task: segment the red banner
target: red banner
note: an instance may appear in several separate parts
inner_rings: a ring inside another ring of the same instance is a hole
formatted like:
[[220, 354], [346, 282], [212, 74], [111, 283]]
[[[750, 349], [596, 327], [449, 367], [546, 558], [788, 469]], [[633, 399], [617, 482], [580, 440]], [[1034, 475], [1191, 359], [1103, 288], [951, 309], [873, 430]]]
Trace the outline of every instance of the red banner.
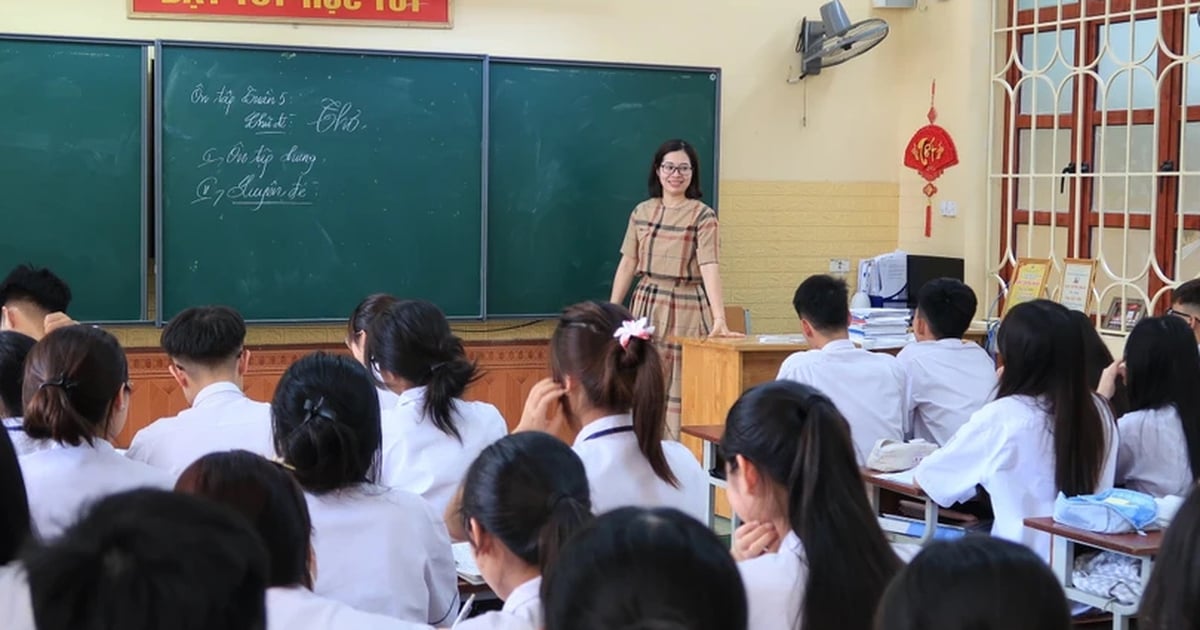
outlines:
[[451, 0], [130, 0], [129, 15], [135, 18], [171, 18], [178, 19], [336, 23], [343, 22], [380, 25], [408, 25], [438, 27], [449, 27], [451, 23]]

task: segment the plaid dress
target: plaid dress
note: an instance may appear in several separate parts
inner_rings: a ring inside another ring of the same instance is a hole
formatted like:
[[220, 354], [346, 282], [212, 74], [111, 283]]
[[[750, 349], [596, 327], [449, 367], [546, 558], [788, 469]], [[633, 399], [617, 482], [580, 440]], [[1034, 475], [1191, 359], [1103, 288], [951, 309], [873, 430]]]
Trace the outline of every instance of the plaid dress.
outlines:
[[707, 336], [712, 331], [713, 315], [703, 285], [700, 266], [718, 263], [718, 222], [714, 211], [700, 201], [690, 200], [676, 208], [668, 208], [656, 197], [641, 203], [632, 211], [621, 251], [622, 255], [638, 259], [637, 273], [640, 278], [634, 291], [632, 311], [636, 317], [646, 317], [655, 328], [654, 341], [664, 360], [668, 385], [667, 429], [672, 440], [679, 437], [681, 405], [681, 346], [668, 340], [677, 337]]

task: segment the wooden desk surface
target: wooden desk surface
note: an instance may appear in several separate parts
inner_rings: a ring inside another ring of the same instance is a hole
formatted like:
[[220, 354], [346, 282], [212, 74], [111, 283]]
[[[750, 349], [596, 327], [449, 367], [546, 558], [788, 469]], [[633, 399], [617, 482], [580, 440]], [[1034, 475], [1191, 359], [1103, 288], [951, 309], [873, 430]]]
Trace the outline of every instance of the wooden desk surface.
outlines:
[[866, 483], [906, 496], [923, 499], [928, 499], [927, 495], [915, 484], [908, 484], [880, 477], [880, 475], [892, 474], [863, 467], [861, 470], [862, 477]]
[[1067, 538], [1101, 549], [1119, 552], [1127, 555], [1143, 557], [1157, 555], [1161, 546], [1163, 531], [1152, 531], [1142, 535], [1136, 533], [1120, 534], [1102, 534], [1079, 529], [1060, 524], [1054, 521], [1052, 517], [1025, 518], [1024, 525], [1029, 528]]
[[719, 443], [723, 436], [724, 430], [724, 425], [693, 425], [681, 427], [681, 433], [698, 438], [706, 442]]
[[761, 343], [757, 334], [745, 337], [737, 338], [678, 337], [673, 339], [684, 347], [701, 347], [712, 349], [735, 352], [795, 352], [810, 349], [806, 343]]

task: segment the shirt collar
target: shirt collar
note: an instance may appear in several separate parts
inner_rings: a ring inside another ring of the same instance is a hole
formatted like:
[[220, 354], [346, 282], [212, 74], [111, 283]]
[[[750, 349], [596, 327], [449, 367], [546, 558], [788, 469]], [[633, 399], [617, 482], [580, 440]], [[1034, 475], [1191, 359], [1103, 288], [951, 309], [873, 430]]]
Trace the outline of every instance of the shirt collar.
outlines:
[[240, 388], [234, 383], [227, 381], [221, 381], [207, 386], [198, 392], [192, 402], [192, 408], [199, 407], [211, 401], [219, 398], [223, 394], [235, 393], [240, 396], [245, 396]]
[[805, 558], [805, 553], [802, 541], [794, 531], [789, 531], [780, 545], [780, 551], [789, 551], [797, 556], [801, 558]]
[[581, 444], [591, 436], [605, 430], [625, 426], [633, 426], [632, 414], [620, 414], [616, 415], [603, 417], [592, 422], [582, 428], [576, 438], [574, 445], [577, 446]]
[[512, 612], [538, 599], [540, 595], [540, 587], [542, 578], [538, 576], [516, 587], [509, 595], [502, 608], [502, 612]]
[[424, 398], [427, 388], [426, 386], [411, 387], [398, 395], [399, 399], [397, 405], [397, 407], [407, 406], [419, 402]]
[[956, 348], [965, 346], [968, 342], [962, 339], [950, 337], [936, 340], [931, 343], [941, 347]]
[[0, 420], [5, 428], [20, 429], [23, 425], [23, 419], [20, 417], [7, 417]]
[[857, 350], [858, 346], [851, 340], [847, 339], [841, 339], [837, 340], [831, 341], [821, 348], [821, 351], [826, 352], [837, 352], [851, 350]]
[[111, 454], [120, 456], [111, 443], [104, 439], [95, 437], [90, 445], [85, 440], [76, 446], [61, 443], [54, 440], [47, 440], [48, 445], [47, 450], [90, 450], [100, 454]]

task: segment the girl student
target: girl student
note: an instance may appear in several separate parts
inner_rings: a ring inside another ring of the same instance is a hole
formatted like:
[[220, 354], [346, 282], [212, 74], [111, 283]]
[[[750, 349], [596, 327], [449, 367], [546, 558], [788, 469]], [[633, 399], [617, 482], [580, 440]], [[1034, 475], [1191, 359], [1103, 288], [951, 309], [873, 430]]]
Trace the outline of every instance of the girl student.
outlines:
[[[367, 330], [377, 314], [396, 302], [397, 298], [387, 294], [378, 293], [367, 296], [356, 307], [348, 320], [345, 344], [354, 357], [358, 361], [370, 370], [372, 367], [366, 356], [366, 348]], [[395, 407], [399, 401], [399, 397], [385, 386], [379, 385], [377, 389], [381, 411], [385, 411]], [[373, 374], [374, 378], [379, 379], [379, 374]]]
[[168, 489], [172, 486], [171, 474], [122, 457], [108, 441], [118, 435], [126, 422], [131, 391], [125, 354], [115, 338], [99, 328], [75, 325], [56, 330], [45, 337], [31, 350], [26, 361], [23, 386], [24, 432], [31, 439], [52, 441], [48, 448], [24, 455], [20, 459], [35, 528], [42, 539], [51, 539], [74, 522], [82, 507], [110, 494], [145, 486]]
[[947, 506], [975, 497], [977, 485], [982, 485], [991, 498], [995, 519], [991, 535], [1026, 544], [1049, 562], [1049, 536], [1024, 528], [1023, 518], [1051, 514], [1059, 491], [1071, 496], [1098, 492], [1113, 487], [1117, 448], [1116, 428], [1107, 404], [1094, 394], [1080, 365], [1084, 355], [1084, 335], [1065, 307], [1047, 300], [1037, 300], [1013, 306], [1003, 321], [996, 340], [1002, 371], [995, 400], [977, 411], [950, 441], [914, 468], [915, 482], [938, 504]]
[[1169, 316], [1144, 319], [1137, 324], [1126, 341], [1124, 361], [1115, 362], [1104, 373], [1099, 390], [1100, 395], [1111, 397], [1123, 380], [1130, 410], [1118, 420], [1119, 445], [1116, 473], [1117, 484], [1158, 497], [1169, 495], [1185, 496], [1197, 479], [1196, 473], [1200, 470], [1200, 387], [1200, 356], [1191, 330], [1182, 318]]
[[540, 591], [543, 575], [553, 564], [568, 538], [592, 519], [588, 480], [581, 461], [568, 446], [556, 438], [542, 432], [525, 432], [505, 437], [486, 448], [471, 466], [464, 481], [459, 516], [481, 572], [494, 592], [505, 602], [502, 610], [473, 618], [459, 624], [460, 629], [509, 628], [542, 629], [544, 622]]
[[611, 303], [585, 302], [566, 308], [551, 339], [551, 377], [536, 384], [528, 397], [518, 430], [542, 430], [556, 435], [568, 430], [578, 432], [573, 448], [583, 462], [591, 486], [592, 504], [597, 514], [625, 506], [672, 507], [706, 523], [707, 476], [689, 450], [678, 442], [664, 441], [665, 430], [666, 390], [661, 358], [652, 340], [653, 328], [643, 319], [636, 321], [624, 307]]
[[26, 454], [49, 446], [51, 442], [31, 439], [23, 432], [23, 384], [25, 359], [36, 343], [34, 339], [23, 334], [13, 331], [2, 331], [0, 335], [0, 420], [18, 455]]
[[383, 413], [381, 482], [385, 485], [422, 495], [441, 515], [446, 510], [468, 467], [485, 447], [507, 434], [507, 425], [498, 410], [488, 403], [462, 401], [467, 386], [479, 377], [477, 367], [467, 359], [461, 340], [453, 334], [443, 312], [429, 302], [414, 300], [396, 301], [378, 312], [368, 326], [366, 356], [388, 389], [398, 395], [398, 403]]
[[735, 534], [735, 555], [747, 592], [750, 628], [757, 630], [784, 630], [828, 628], [870, 630], [875, 607], [891, 578], [901, 567], [901, 561], [887, 542], [863, 491], [849, 425], [833, 403], [813, 387], [790, 381], [776, 381], [754, 387], [741, 396], [728, 413], [721, 449], [726, 462], [730, 505], [746, 522]]
[[1149, 581], [1140, 602], [1137, 627], [1144, 630], [1179, 630], [1200, 628], [1200, 492], [1193, 490], [1178, 511], [1163, 537], [1163, 541]]
[[268, 559], [267, 592], [266, 596], [267, 630], [416, 630], [430, 628], [380, 615], [360, 612], [342, 603], [313, 594], [313, 572], [312, 525], [303, 490], [283, 467], [249, 451], [225, 451], [202, 456], [183, 471], [175, 486], [177, 492], [200, 496], [225, 505], [246, 517], [265, 543]]
[[304, 357], [288, 368], [277, 388], [271, 406], [276, 449], [303, 489], [314, 528], [313, 546], [317, 567], [313, 592], [363, 611], [386, 615], [409, 622], [437, 624], [453, 617], [458, 602], [457, 579], [448, 535], [440, 517], [424, 499], [406, 491], [382, 487], [375, 482], [380, 446], [379, 407], [372, 382], [363, 366], [349, 358], [318, 353]]

